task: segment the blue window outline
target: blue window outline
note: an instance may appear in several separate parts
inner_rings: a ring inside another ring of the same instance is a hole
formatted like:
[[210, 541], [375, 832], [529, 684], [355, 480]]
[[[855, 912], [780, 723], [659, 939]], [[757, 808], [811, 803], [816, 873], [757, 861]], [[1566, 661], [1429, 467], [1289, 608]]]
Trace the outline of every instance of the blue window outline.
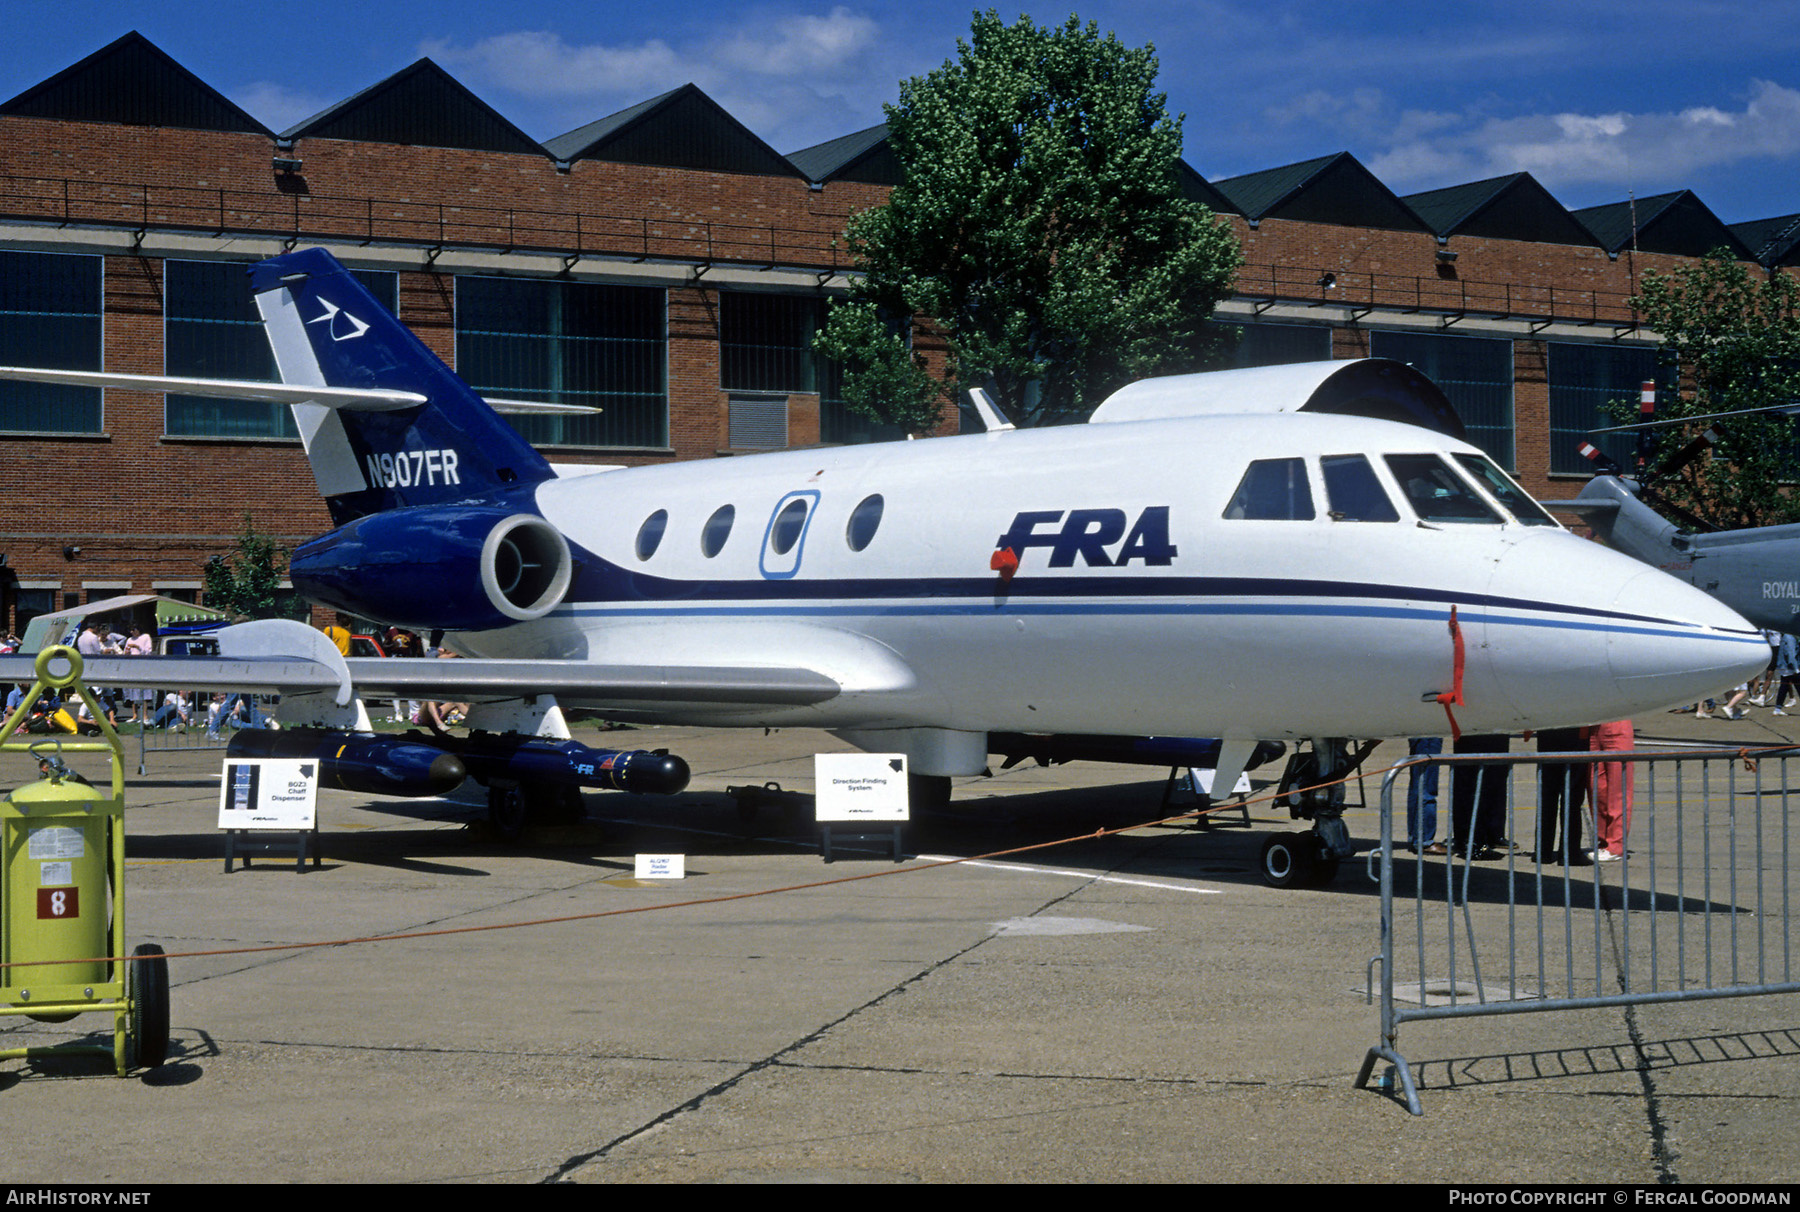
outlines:
[[[785, 494], [770, 512], [762, 540], [759, 557], [759, 569], [764, 579], [777, 580], [790, 579], [797, 575], [801, 564], [807, 535], [818, 510], [820, 494], [817, 490], [800, 490]], [[776, 522], [784, 510], [797, 500], [809, 501], [799, 535], [786, 553], [773, 553], [771, 543]], [[771, 554], [775, 555], [779, 562], [775, 568], [770, 567]]]

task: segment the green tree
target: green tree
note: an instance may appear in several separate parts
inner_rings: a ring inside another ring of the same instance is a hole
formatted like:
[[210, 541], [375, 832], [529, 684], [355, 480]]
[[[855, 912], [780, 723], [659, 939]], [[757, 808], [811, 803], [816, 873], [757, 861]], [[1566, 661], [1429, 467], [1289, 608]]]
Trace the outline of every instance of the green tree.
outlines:
[[[1677, 371], [1682, 386], [1675, 400], [1658, 399], [1658, 417], [1672, 418], [1800, 402], [1800, 281], [1787, 274], [1757, 272], [1722, 249], [1670, 273], [1646, 273], [1635, 304], [1643, 321], [1662, 336], [1660, 355]], [[1733, 417], [1721, 424], [1723, 434], [1709, 457], [1693, 459], [1654, 489], [1691, 514], [1728, 529], [1800, 521], [1800, 500], [1782, 487], [1800, 481], [1800, 454], [1792, 417]], [[1706, 423], [1655, 431], [1652, 465], [1671, 459]]]
[[203, 581], [204, 602], [208, 606], [253, 619], [283, 617], [283, 591], [279, 584], [286, 568], [287, 550], [256, 530], [247, 513], [231, 555], [211, 557], [205, 566]]
[[[1205, 319], [1230, 290], [1242, 255], [1232, 235], [1206, 208], [1183, 197], [1178, 174], [1182, 119], [1168, 115], [1152, 48], [1132, 49], [1073, 17], [1060, 28], [1040, 28], [1024, 17], [1008, 27], [993, 10], [975, 17], [971, 36], [939, 70], [901, 83], [898, 103], [885, 107], [890, 144], [905, 173], [885, 204], [852, 217], [845, 238], [860, 275], [848, 300], [833, 307], [817, 348], [843, 363], [845, 399], [858, 411], [917, 430], [927, 429], [958, 390], [989, 385], [1002, 408], [1020, 425], [1077, 419], [1119, 385], [1141, 376], [1199, 368], [1218, 348], [1223, 335]], [[948, 348], [943, 378], [930, 376], [896, 318], [924, 316]]]

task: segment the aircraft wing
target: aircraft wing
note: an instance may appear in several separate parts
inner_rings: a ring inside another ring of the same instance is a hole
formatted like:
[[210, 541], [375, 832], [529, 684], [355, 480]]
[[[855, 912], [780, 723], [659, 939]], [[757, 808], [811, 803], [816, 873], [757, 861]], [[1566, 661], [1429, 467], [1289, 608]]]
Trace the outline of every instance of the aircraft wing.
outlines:
[[[330, 663], [301, 657], [148, 657], [95, 657], [84, 659], [83, 681], [99, 686], [144, 686], [212, 691], [294, 694], [348, 689], [359, 697], [494, 701], [546, 694], [576, 702], [678, 702], [804, 706], [834, 698], [841, 689], [835, 680], [810, 669], [785, 667], [724, 667], [657, 665], [606, 665], [580, 661], [348, 659], [349, 686]], [[35, 679], [34, 656], [0, 656], [0, 681], [30, 684]]]

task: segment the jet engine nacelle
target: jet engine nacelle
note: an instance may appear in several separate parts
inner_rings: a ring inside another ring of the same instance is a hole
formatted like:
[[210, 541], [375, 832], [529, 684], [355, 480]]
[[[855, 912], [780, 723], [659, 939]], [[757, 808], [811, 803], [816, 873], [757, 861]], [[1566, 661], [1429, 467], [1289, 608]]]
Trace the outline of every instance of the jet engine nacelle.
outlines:
[[295, 550], [289, 565], [293, 587], [311, 599], [351, 613], [414, 629], [485, 630], [544, 617], [564, 599], [572, 577], [570, 549], [560, 533], [541, 517], [495, 505], [471, 504], [405, 508], [365, 516]]

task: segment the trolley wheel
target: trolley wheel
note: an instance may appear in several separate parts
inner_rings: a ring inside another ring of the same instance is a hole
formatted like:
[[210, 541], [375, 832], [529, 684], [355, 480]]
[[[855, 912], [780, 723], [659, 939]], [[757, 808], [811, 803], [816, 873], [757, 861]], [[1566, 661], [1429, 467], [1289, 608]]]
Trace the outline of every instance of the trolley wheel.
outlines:
[[170, 1026], [170, 987], [167, 963], [163, 949], [155, 944], [145, 943], [135, 948], [128, 976], [129, 1002], [129, 1039], [135, 1066], [154, 1069], [160, 1067], [167, 1057]]
[[488, 816], [490, 826], [499, 840], [508, 843], [517, 842], [523, 835], [529, 816], [525, 789], [519, 785], [503, 786], [496, 784], [488, 789]]
[[1265, 882], [1275, 888], [1289, 888], [1305, 886], [1313, 880], [1316, 865], [1317, 845], [1310, 833], [1284, 832], [1272, 835], [1264, 841], [1261, 850], [1261, 873]]

